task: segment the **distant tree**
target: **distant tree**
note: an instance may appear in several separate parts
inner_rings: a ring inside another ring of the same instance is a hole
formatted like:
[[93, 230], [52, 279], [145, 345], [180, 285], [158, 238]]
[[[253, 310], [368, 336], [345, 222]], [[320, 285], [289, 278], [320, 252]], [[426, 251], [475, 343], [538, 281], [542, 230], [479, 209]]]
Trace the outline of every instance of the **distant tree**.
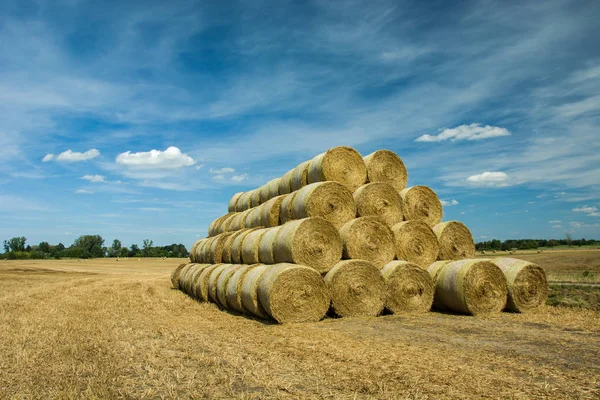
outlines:
[[131, 257], [137, 256], [141, 254], [139, 247], [137, 244], [132, 244], [130, 248], [129, 255]]
[[121, 257], [128, 257], [129, 255], [129, 249], [126, 247], [122, 247], [119, 251], [118, 256]]
[[571, 247], [572, 242], [572, 238], [570, 233], [566, 232], [565, 234], [565, 238], [567, 246], [570, 247]]
[[83, 235], [77, 238], [71, 247], [79, 257], [85, 258], [94, 257], [99, 258], [104, 257], [105, 253], [103, 249], [104, 239], [99, 235]]
[[48, 242], [40, 242], [38, 246], [38, 250], [43, 253], [50, 253], [51, 248]]
[[144, 239], [143, 242], [143, 246], [142, 255], [145, 257], [147, 257], [151, 255], [151, 250], [153, 246], [153, 241], [148, 239]]
[[57, 252], [61, 252], [65, 250], [65, 248], [64, 244], [60, 243], [59, 244], [55, 246]]
[[28, 238], [24, 237], [14, 237], [7, 241], [4, 241], [4, 247], [7, 252], [10, 251], [16, 252], [21, 251], [21, 252], [26, 250], [26, 248], [25, 244]]
[[548, 240], [547, 245], [549, 247], [554, 247], [559, 245], [560, 244], [558, 240], [553, 239], [549, 239], [551, 240]]

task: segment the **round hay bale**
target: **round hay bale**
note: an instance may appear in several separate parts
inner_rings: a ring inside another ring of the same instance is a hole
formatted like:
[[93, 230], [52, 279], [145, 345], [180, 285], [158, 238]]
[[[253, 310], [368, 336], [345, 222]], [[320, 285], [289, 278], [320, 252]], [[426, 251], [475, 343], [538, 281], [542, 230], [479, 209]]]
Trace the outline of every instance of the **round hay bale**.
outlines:
[[361, 316], [377, 316], [383, 311], [386, 299], [386, 283], [378, 268], [368, 261], [360, 260], [345, 260], [338, 263], [325, 275], [324, 280], [331, 294], [331, 305], [334, 312], [340, 317]]
[[404, 218], [406, 220], [422, 220], [432, 227], [441, 222], [443, 215], [442, 205], [438, 197], [433, 190], [425, 186], [414, 186], [400, 190], [400, 195], [402, 199]]
[[253, 315], [262, 319], [266, 319], [268, 315], [259, 301], [257, 290], [261, 276], [267, 269], [273, 266], [260, 265], [247, 271], [241, 282], [241, 291], [240, 289], [241, 299], [242, 311]]
[[195, 254], [197, 247], [202, 244], [205, 239], [206, 238], [202, 238], [202, 239], [197, 240], [192, 246], [189, 253], [189, 257], [191, 262], [196, 262], [195, 259], [196, 255]]
[[211, 271], [208, 280], [208, 291], [207, 289], [208, 297], [208, 301], [218, 304], [216, 296], [217, 285], [217, 281], [220, 275], [228, 268], [232, 266], [232, 264], [220, 264], [219, 266]]
[[417, 220], [396, 223], [392, 228], [395, 240], [395, 250], [398, 260], [402, 260], [410, 262], [426, 268], [434, 262], [438, 258], [439, 252], [439, 245], [437, 237], [428, 224], [423, 221]]
[[236, 271], [243, 265], [229, 265], [219, 276], [216, 282], [216, 303], [224, 308], [229, 309], [226, 298], [227, 292], [227, 287], [231, 278]]
[[292, 263], [304, 265], [311, 267], [321, 273], [327, 272], [341, 259], [342, 253], [342, 242], [338, 232], [332, 224], [322, 218], [314, 217], [288, 222], [280, 228], [275, 240], [273, 248], [274, 260], [278, 263]]
[[193, 272], [198, 264], [194, 263], [193, 263], [189, 265], [189, 266], [183, 273], [180, 278], [179, 285], [181, 291], [187, 294], [189, 294], [189, 293], [191, 286], [191, 276]]
[[548, 285], [545, 271], [539, 265], [523, 260], [511, 258], [500, 258], [491, 260], [494, 264], [500, 268], [506, 277], [508, 286], [508, 300], [506, 310], [516, 312], [526, 312], [534, 309], [546, 303], [548, 295]]
[[274, 253], [273, 253], [275, 241], [281, 227], [280, 226], [268, 229], [266, 233], [261, 237], [259, 244], [259, 258], [261, 263], [268, 264], [275, 264]]
[[190, 285], [189, 292], [188, 294], [192, 297], [198, 299], [197, 294], [197, 288], [200, 276], [201, 276], [202, 271], [211, 265], [212, 264], [198, 264], [193, 272], [190, 277]]
[[[434, 283], [434, 285], [437, 280], [437, 278], [442, 268], [449, 263], [453, 261], [451, 260], [443, 260], [441, 261], [437, 261], [433, 263], [428, 267], [427, 266], [427, 270]], [[436, 307], [434, 303], [434, 307]]]
[[241, 253], [243, 264], [254, 264], [260, 262], [259, 255], [259, 247], [260, 241], [262, 237], [270, 228], [261, 228], [253, 231], [246, 235], [242, 243], [242, 249]]
[[242, 226], [246, 228], [256, 228], [261, 226], [261, 210], [262, 206], [260, 206], [255, 208], [248, 210], [246, 215]]
[[222, 233], [227, 232], [230, 230], [230, 226], [233, 221], [234, 221], [238, 214], [239, 213], [231, 213], [225, 218], [221, 221], [217, 228], [217, 235]]
[[242, 313], [244, 312], [241, 301], [241, 291], [242, 283], [247, 273], [254, 268], [255, 268], [264, 264], [255, 264], [251, 265], [240, 265], [240, 268], [237, 269], [230, 278], [227, 285], [226, 296], [226, 302], [228, 309]]
[[472, 258], [474, 257], [476, 251], [474, 241], [471, 232], [465, 225], [458, 221], [449, 221], [438, 224], [433, 227], [433, 230], [438, 239], [440, 251], [438, 257], [440, 260], [454, 260]]
[[291, 187], [291, 181], [294, 171], [293, 169], [283, 175], [280, 180], [279, 183], [278, 191], [280, 196], [281, 195], [288, 194], [292, 192]]
[[252, 209], [254, 207], [258, 207], [261, 203], [260, 191], [259, 189], [255, 189], [251, 191], [252, 193], [250, 197], [251, 199], [250, 201]]
[[476, 315], [502, 311], [506, 305], [508, 291], [506, 278], [501, 270], [489, 260], [483, 259], [470, 259], [450, 262], [441, 267], [434, 283], [436, 288], [434, 306], [440, 310]]
[[179, 282], [181, 274], [185, 267], [189, 265], [184, 263], [183, 264], [179, 264], [173, 271], [171, 275], [171, 281], [173, 288], [178, 289], [179, 289]]
[[281, 226], [287, 222], [292, 220], [292, 206], [294, 199], [298, 192], [297, 191], [291, 193], [285, 197], [282, 201], [280, 206], [279, 223]]
[[222, 257], [224, 245], [228, 237], [230, 237], [234, 232], [225, 232], [215, 237], [212, 242], [210, 247], [209, 254], [209, 260], [205, 261], [213, 264], [217, 264], [222, 262]]
[[261, 204], [264, 203], [270, 199], [269, 195], [270, 195], [269, 182], [256, 189], [260, 192], [260, 196]]
[[231, 198], [228, 205], [228, 212], [235, 212], [236, 210], [236, 204], [238, 200], [244, 192], [237, 192], [239, 193], [235, 193]]
[[329, 181], [335, 181], [344, 185], [352, 192], [365, 183], [367, 179], [367, 170], [363, 159], [359, 152], [349, 147], [342, 146], [329, 149], [329, 150], [314, 157], [310, 162], [307, 179], [309, 184], [318, 182]]
[[231, 254], [234, 240], [241, 234], [247, 230], [248, 229], [242, 229], [232, 233], [232, 234], [227, 237], [223, 245], [221, 261], [224, 263], [233, 263], [231, 258]]
[[212, 224], [209, 224], [208, 232], [208, 236], [211, 237], [215, 236], [219, 233], [218, 231], [221, 224], [223, 220], [227, 218], [231, 215], [235, 213], [232, 212], [227, 214], [226, 214], [217, 218], [210, 223]]
[[406, 167], [400, 157], [395, 153], [389, 150], [377, 150], [363, 158], [367, 169], [368, 182], [384, 182], [393, 186], [396, 191], [400, 191], [405, 188], [408, 178]]
[[228, 231], [234, 232], [237, 231], [241, 229], [245, 226], [244, 224], [244, 220], [246, 216], [252, 209], [251, 210], [247, 210], [243, 212], [239, 212], [235, 214], [235, 215], [228, 225]]
[[432, 278], [426, 270], [416, 264], [405, 261], [392, 261], [384, 266], [381, 272], [386, 282], [387, 292], [386, 308], [393, 313], [421, 313], [430, 311], [434, 298], [435, 288]]
[[337, 182], [332, 182], [329, 181], [310, 184], [297, 191], [293, 199], [291, 206], [291, 213], [292, 219], [300, 219], [310, 217], [320, 217], [332, 223], [338, 229], [347, 222], [356, 217], [356, 206], [351, 192], [343, 185]]
[[330, 296], [327, 288], [319, 273], [313, 269], [305, 266], [290, 264], [276, 264], [267, 269], [260, 277], [257, 290], [259, 300], [264, 309], [273, 319], [279, 323], [317, 322], [325, 316], [330, 304]]
[[235, 211], [238, 212], [246, 211], [246, 210], [250, 209], [252, 205], [251, 201], [252, 191], [247, 191], [249, 192], [244, 192], [238, 199], [236, 203], [236, 207]]
[[268, 227], [274, 227], [279, 225], [281, 208], [281, 204], [288, 195], [281, 195], [273, 198], [264, 203], [258, 208], [259, 220], [259, 226]]
[[373, 216], [356, 218], [343, 225], [339, 231], [343, 246], [343, 259], [359, 259], [371, 262], [380, 269], [386, 264], [394, 259], [396, 253], [394, 242], [394, 235], [391, 229], [380, 218]]
[[363, 185], [356, 190], [353, 194], [353, 198], [355, 202], [357, 215], [361, 217], [368, 216], [378, 216], [391, 227], [395, 224], [403, 220], [403, 212], [402, 199], [397, 191], [390, 184], [382, 182], [375, 182]]
[[203, 269], [200, 275], [196, 281], [196, 284], [193, 289], [195, 298], [201, 301], [208, 301], [208, 282], [211, 272], [216, 268], [223, 264], [210, 264]]
[[231, 248], [231, 262], [237, 264], [243, 264], [242, 257], [242, 248], [243, 242], [247, 235], [258, 228], [249, 228], [241, 233], [233, 240]]
[[293, 171], [291, 175], [290, 182], [290, 186], [291, 192], [297, 191], [308, 184], [308, 172], [310, 164], [310, 160], [304, 162], [300, 164], [291, 171]]
[[279, 184], [281, 177], [280, 179], [279, 177], [272, 180], [268, 183], [269, 195], [269, 200], [275, 197], [279, 196]]
[[209, 238], [201, 244], [196, 248], [196, 262], [199, 263], [204, 263], [208, 262], [209, 257], [209, 253], [210, 247], [214, 239], [214, 236], [213, 238]]

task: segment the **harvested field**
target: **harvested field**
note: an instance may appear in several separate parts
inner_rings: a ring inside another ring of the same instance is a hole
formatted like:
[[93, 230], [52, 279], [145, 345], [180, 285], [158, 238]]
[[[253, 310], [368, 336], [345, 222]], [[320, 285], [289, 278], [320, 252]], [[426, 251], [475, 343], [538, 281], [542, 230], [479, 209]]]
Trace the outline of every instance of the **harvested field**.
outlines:
[[[170, 273], [182, 260], [109, 260], [71, 261], [9, 261], [0, 263], [0, 398], [359, 398], [363, 399], [510, 398], [596, 398], [600, 397], [600, 319], [595, 311], [546, 306], [529, 314], [502, 313], [484, 317], [475, 317], [434, 313], [357, 318], [327, 319], [322, 322], [284, 325], [272, 324], [219, 310], [214, 304], [197, 302], [170, 286]], [[552, 255], [557, 265], [588, 255], [567, 253]], [[544, 265], [534, 254], [531, 261]], [[558, 270], [558, 266], [547, 266], [549, 272]], [[596, 264], [600, 252], [595, 252]]]

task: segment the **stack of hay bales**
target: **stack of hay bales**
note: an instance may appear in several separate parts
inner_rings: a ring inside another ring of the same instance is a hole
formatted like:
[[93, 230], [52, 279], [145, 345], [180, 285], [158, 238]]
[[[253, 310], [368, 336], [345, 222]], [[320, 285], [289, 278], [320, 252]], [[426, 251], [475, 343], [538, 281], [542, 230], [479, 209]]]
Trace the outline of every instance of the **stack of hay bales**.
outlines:
[[191, 264], [177, 266], [172, 275], [172, 285], [198, 300], [209, 301], [229, 310], [281, 322], [319, 321], [328, 311], [339, 316], [378, 316], [385, 310], [391, 313], [426, 312], [432, 309], [469, 314], [482, 314], [506, 309], [520, 312], [537, 307], [547, 297], [547, 285], [542, 268], [508, 259], [495, 261], [474, 259], [475, 245], [469, 229], [458, 221], [441, 222], [443, 214], [442, 204], [433, 190], [425, 186], [406, 187], [408, 176], [403, 162], [394, 152], [379, 150], [364, 157], [350, 147], [336, 147], [301, 164], [258, 188], [234, 194], [229, 203], [228, 212], [210, 223], [207, 237], [196, 241], [190, 251]]

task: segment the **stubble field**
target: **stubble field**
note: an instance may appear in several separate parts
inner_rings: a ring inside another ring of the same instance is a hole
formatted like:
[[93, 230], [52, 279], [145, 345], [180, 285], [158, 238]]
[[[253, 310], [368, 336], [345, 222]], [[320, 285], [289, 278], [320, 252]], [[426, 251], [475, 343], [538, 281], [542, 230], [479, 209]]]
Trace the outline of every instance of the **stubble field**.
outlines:
[[[198, 303], [170, 287], [169, 274], [181, 260], [102, 260], [2, 261], [0, 267], [0, 398], [315, 398], [431, 399], [446, 398], [558, 398], [591, 399], [600, 397], [600, 317], [595, 310], [546, 306], [533, 314], [506, 314], [478, 318], [432, 312], [422, 315], [388, 315], [376, 318], [327, 319], [316, 324], [276, 325], [221, 311], [215, 305]], [[597, 283], [600, 272], [600, 251], [587, 250], [518, 254], [514, 256], [535, 261], [546, 267], [550, 279], [556, 281]]]

